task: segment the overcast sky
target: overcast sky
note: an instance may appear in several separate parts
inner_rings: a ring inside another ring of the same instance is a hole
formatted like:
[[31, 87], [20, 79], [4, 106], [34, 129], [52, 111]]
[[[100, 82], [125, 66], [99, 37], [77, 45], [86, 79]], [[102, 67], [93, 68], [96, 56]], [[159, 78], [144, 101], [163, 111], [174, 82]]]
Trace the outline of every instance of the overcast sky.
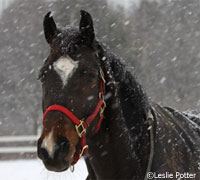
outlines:
[[[125, 7], [127, 10], [130, 5], [130, 2], [134, 3], [136, 7], [138, 7], [140, 3], [141, 0], [122, 0], [124, 1], [120, 0], [108, 0], [108, 2], [112, 3], [112, 6], [114, 2], [116, 5], [121, 5]], [[0, 16], [2, 12], [2, 11], [9, 6], [10, 3], [14, 1], [15, 0], [0, 0]], [[47, 0], [50, 1], [55, 1], [53, 0]]]

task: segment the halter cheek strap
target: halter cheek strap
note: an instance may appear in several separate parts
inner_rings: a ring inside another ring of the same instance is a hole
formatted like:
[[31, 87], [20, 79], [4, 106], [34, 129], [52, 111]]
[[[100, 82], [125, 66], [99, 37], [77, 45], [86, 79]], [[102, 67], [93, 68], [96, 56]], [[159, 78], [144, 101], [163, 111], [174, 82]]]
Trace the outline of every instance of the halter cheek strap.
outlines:
[[63, 106], [59, 105], [52, 105], [48, 107], [43, 115], [43, 125], [46, 116], [48, 112], [53, 111], [59, 111], [66, 115], [75, 125], [75, 128], [78, 135], [80, 139], [81, 144], [81, 148], [74, 156], [73, 161], [71, 164], [72, 166], [77, 163], [77, 162], [80, 158], [86, 154], [88, 147], [88, 145], [86, 145], [86, 131], [88, 126], [94, 121], [98, 114], [100, 115], [100, 117], [99, 119], [95, 130], [94, 133], [98, 132], [99, 129], [103, 118], [103, 114], [106, 107], [106, 104], [104, 100], [104, 95], [103, 88], [105, 81], [102, 70], [100, 68], [100, 73], [101, 77], [100, 82], [100, 88], [99, 99], [96, 107], [91, 115], [85, 120], [80, 120], [69, 110]]

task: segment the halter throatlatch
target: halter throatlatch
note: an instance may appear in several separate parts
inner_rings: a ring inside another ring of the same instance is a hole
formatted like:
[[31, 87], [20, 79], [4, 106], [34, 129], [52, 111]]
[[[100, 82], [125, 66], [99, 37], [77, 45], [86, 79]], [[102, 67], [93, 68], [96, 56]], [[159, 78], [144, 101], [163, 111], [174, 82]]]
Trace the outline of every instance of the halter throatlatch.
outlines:
[[43, 125], [46, 116], [48, 112], [53, 111], [59, 111], [66, 115], [75, 125], [75, 128], [78, 135], [80, 139], [81, 145], [81, 149], [77, 152], [75, 153], [72, 164], [70, 165], [72, 166], [77, 163], [77, 162], [80, 158], [86, 154], [88, 147], [88, 145], [86, 145], [86, 134], [87, 128], [93, 121], [97, 116], [99, 113], [100, 118], [99, 119], [95, 130], [94, 133], [98, 132], [99, 129], [103, 118], [103, 114], [106, 107], [106, 103], [104, 99], [104, 87], [105, 81], [103, 72], [101, 68], [100, 69], [100, 86], [99, 99], [96, 107], [93, 112], [88, 118], [84, 120], [80, 120], [69, 110], [63, 106], [59, 105], [52, 105], [47, 108], [43, 115]]

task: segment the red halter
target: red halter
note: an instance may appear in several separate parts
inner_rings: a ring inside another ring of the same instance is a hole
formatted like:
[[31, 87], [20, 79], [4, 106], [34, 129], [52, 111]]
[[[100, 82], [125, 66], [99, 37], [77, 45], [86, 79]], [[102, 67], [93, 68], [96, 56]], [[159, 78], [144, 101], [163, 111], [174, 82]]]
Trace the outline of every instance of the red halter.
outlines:
[[63, 106], [59, 105], [52, 105], [47, 108], [43, 115], [43, 125], [46, 116], [48, 112], [53, 111], [59, 111], [66, 115], [67, 117], [71, 119], [71, 121], [75, 124], [75, 128], [77, 133], [81, 140], [81, 148], [74, 156], [73, 163], [72, 161], [71, 165], [77, 164], [76, 163], [80, 158], [86, 154], [88, 147], [88, 145], [86, 145], [86, 131], [87, 127], [91, 124], [97, 115], [100, 114], [100, 117], [98, 121], [96, 129], [94, 132], [95, 134], [100, 128], [101, 122], [103, 118], [103, 114], [106, 107], [106, 104], [104, 100], [103, 84], [105, 83], [104, 75], [103, 74], [102, 69], [100, 69], [100, 73], [101, 77], [100, 82], [100, 87], [99, 100], [95, 109], [91, 115], [85, 120], [84, 121], [80, 120], [69, 110]]

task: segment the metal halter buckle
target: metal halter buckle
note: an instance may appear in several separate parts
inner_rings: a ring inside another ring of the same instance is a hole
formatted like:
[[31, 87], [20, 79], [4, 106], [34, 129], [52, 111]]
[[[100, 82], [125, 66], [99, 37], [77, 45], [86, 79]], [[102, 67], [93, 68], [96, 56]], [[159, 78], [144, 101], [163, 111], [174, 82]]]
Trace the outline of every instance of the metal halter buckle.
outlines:
[[100, 116], [103, 114], [106, 107], [106, 103], [104, 99], [104, 95], [101, 93], [99, 93], [99, 98], [103, 100], [102, 101], [103, 103], [101, 108], [100, 109]]
[[75, 128], [79, 137], [82, 138], [82, 135], [86, 133], [86, 128], [84, 126], [84, 121], [80, 121], [80, 124], [79, 125], [75, 125]]
[[82, 157], [85, 150], [88, 149], [88, 145], [85, 145], [82, 149], [80, 154], [79, 157], [80, 159]]
[[106, 103], [103, 99], [103, 107], [101, 107], [100, 112], [100, 116], [103, 114], [106, 107]]

